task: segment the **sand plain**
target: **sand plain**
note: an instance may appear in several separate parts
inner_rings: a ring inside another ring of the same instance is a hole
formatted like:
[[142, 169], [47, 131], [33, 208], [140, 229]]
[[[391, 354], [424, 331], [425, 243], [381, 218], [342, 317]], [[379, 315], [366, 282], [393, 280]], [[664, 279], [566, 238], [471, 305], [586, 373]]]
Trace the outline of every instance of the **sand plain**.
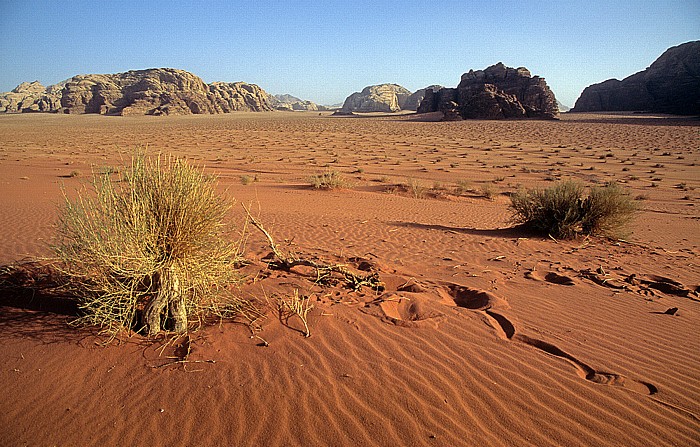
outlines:
[[[265, 348], [244, 325], [227, 324], [190, 333], [188, 363], [171, 364], [181, 340], [164, 347], [135, 336], [103, 347], [94, 331], [68, 328], [67, 317], [46, 304], [17, 306], [5, 292], [0, 298], [0, 380], [5, 389], [0, 416], [1, 445], [380, 445], [657, 446], [700, 445], [700, 261], [700, 121], [644, 114], [563, 114], [561, 121], [471, 121], [442, 123], [417, 115], [331, 117], [327, 114], [278, 112], [182, 117], [120, 117], [48, 115], [2, 115], [0, 119], [0, 262], [4, 266], [27, 258], [47, 256], [63, 186], [70, 195], [97, 170], [121, 165], [140, 144], [151, 152], [181, 155], [219, 176], [222, 192], [251, 207], [279, 241], [302, 256], [374, 269], [387, 286], [384, 292], [315, 285], [304, 272], [271, 272], [263, 259], [270, 250], [262, 236], [253, 232], [246, 241], [247, 283], [239, 293], [259, 300], [300, 291], [315, 304], [309, 316], [312, 337], [303, 338], [297, 320], [285, 325], [270, 310], [258, 335], [269, 343]], [[641, 206], [630, 236], [620, 243], [597, 238], [557, 242], [511, 226], [506, 195], [520, 187], [546, 186], [569, 177], [593, 185], [615, 180], [630, 190]], [[349, 184], [341, 190], [321, 191], [309, 187], [309, 177], [330, 170], [341, 172]], [[235, 206], [231, 218], [242, 226], [243, 209]]]

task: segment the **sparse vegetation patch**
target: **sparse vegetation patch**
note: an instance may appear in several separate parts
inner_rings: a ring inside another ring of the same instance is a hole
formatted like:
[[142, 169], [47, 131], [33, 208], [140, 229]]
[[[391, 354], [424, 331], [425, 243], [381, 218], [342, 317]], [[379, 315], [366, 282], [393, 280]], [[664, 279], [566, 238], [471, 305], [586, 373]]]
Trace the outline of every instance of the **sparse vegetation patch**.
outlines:
[[611, 237], [623, 237], [627, 232], [627, 228], [637, 208], [630, 196], [614, 183], [609, 183], [604, 186], [591, 188], [587, 197], [584, 197], [584, 188], [579, 182], [565, 181], [545, 189], [520, 190], [511, 196], [511, 208], [514, 222], [526, 225], [556, 238], [571, 238], [577, 235], [599, 235]]
[[79, 192], [75, 201], [66, 197], [58, 222], [58, 236], [54, 249], [64, 268], [72, 294], [78, 298], [83, 314], [81, 322], [101, 327], [109, 333], [115, 333], [123, 329], [136, 329], [152, 335], [164, 329], [177, 333], [185, 333], [193, 320], [212, 309], [221, 314], [242, 310], [246, 303], [226, 293], [226, 286], [234, 280], [232, 266], [237, 257], [238, 247], [229, 240], [225, 218], [230, 208], [229, 202], [215, 192], [216, 180], [182, 159], [158, 156], [153, 158], [139, 155], [132, 159], [131, 165], [117, 171], [109, 169], [95, 175], [91, 186]]

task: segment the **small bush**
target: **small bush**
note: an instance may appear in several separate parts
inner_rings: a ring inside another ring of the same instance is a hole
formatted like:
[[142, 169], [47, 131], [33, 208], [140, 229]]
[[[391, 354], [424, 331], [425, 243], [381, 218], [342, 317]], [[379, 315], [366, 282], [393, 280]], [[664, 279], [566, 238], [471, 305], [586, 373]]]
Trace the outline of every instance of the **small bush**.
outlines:
[[427, 188], [419, 181], [415, 179], [410, 179], [406, 189], [411, 193], [412, 197], [417, 199], [424, 198], [427, 193]]
[[339, 171], [329, 170], [324, 173], [316, 175], [311, 177], [310, 180], [311, 185], [316, 189], [337, 189], [342, 188], [347, 186], [347, 183]]
[[588, 197], [583, 197], [584, 189], [581, 184], [571, 181], [566, 181], [542, 190], [519, 191], [511, 196], [511, 207], [514, 222], [524, 224], [537, 230], [558, 238], [570, 238], [580, 234], [620, 237], [625, 234], [626, 227], [631, 220], [636, 209], [634, 201], [615, 184], [611, 183], [604, 186], [591, 188]]
[[243, 304], [234, 297], [225, 300], [220, 293], [233, 277], [232, 265], [237, 255], [237, 247], [226, 239], [225, 217], [231, 206], [215, 192], [216, 179], [180, 159], [158, 157], [151, 159], [138, 155], [114, 177], [112, 168], [94, 176], [92, 187], [80, 192], [75, 200], [65, 199], [65, 205], [59, 217], [57, 241], [54, 250], [64, 266], [73, 292], [80, 300], [84, 323], [100, 326], [109, 333], [137, 327], [153, 335], [164, 329], [179, 333], [186, 332], [193, 317], [201, 316], [205, 309], [243, 308]]

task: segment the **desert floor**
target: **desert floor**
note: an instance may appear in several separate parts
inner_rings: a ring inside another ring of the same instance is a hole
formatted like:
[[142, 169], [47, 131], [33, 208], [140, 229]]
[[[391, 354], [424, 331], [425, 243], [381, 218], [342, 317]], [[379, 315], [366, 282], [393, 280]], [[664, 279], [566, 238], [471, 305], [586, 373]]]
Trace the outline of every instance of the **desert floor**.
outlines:
[[[181, 155], [219, 176], [222, 191], [236, 200], [230, 219], [239, 230], [245, 221], [241, 203], [250, 207], [284, 249], [303, 257], [376, 271], [387, 289], [352, 291], [337, 285], [318, 285], [308, 270], [272, 271], [264, 260], [270, 249], [260, 232], [250, 231], [243, 251], [251, 263], [241, 271], [247, 277], [239, 292], [268, 310], [253, 336], [247, 325], [228, 323], [206, 327], [177, 340], [163, 338], [154, 344], [135, 334], [104, 345], [95, 330], [69, 327], [70, 316], [56, 303], [0, 290], [0, 382], [4, 387], [0, 407], [0, 445], [68, 445], [435, 446], [647, 446], [700, 446], [700, 121], [666, 116], [565, 114], [560, 121], [492, 121], [432, 122], [431, 117], [410, 115], [346, 117], [278, 112], [184, 117], [120, 117], [49, 115], [0, 115], [0, 264], [4, 268], [31, 258], [48, 257], [63, 189], [70, 196], [96, 173], [128, 163], [136, 146], [147, 147], [148, 152]], [[507, 195], [521, 187], [543, 187], [571, 177], [591, 186], [614, 180], [629, 190], [641, 208], [625, 241], [592, 238], [558, 242], [512, 226]], [[275, 301], [296, 292], [311, 299], [310, 338], [303, 337], [299, 320], [278, 318]], [[329, 191], [312, 189], [309, 177], [329, 171], [341, 172], [347, 186]]]

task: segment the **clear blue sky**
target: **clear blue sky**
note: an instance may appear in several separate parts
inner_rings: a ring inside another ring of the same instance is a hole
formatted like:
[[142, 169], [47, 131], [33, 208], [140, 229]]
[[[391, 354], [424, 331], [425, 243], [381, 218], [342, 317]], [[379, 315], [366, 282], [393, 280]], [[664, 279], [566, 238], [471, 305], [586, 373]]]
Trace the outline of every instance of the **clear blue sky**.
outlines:
[[207, 82], [219, 81], [256, 83], [271, 94], [287, 93], [323, 104], [341, 103], [346, 96], [368, 85], [395, 82], [413, 91], [431, 84], [457, 86], [461, 74], [471, 69], [481, 69], [501, 61], [512, 67], [524, 66], [546, 79], [560, 101], [571, 107], [585, 86], [614, 77], [620, 79], [648, 67], [666, 48], [700, 38], [700, 0], [550, 1], [382, 1], [324, 0], [312, 1], [128, 1], [52, 1], [0, 0], [0, 91], [8, 91], [23, 81], [39, 80], [46, 86], [78, 74], [119, 72], [152, 67], [172, 67], [191, 71]]

